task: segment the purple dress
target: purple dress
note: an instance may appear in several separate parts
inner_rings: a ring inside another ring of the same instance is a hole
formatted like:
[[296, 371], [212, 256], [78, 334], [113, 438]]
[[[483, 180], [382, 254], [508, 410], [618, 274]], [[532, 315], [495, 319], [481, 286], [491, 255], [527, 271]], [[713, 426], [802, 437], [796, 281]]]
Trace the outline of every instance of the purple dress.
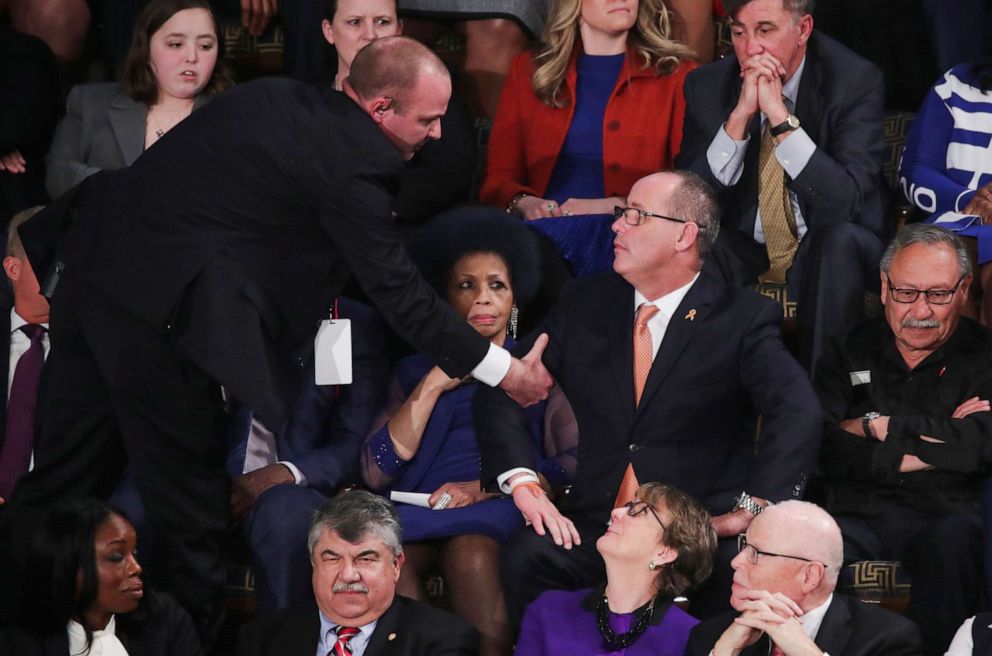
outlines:
[[[608, 651], [596, 626], [596, 607], [602, 595], [602, 588], [573, 591], [550, 590], [540, 595], [527, 609], [524, 616], [520, 635], [516, 645], [515, 656], [550, 656], [560, 654], [575, 656], [617, 654], [628, 656], [683, 656], [690, 630], [700, 622], [672, 604], [670, 599], [656, 601], [654, 616], [646, 631], [628, 648], [617, 651]], [[635, 614], [615, 614], [610, 612], [610, 623], [616, 634], [627, 632], [634, 623]]]

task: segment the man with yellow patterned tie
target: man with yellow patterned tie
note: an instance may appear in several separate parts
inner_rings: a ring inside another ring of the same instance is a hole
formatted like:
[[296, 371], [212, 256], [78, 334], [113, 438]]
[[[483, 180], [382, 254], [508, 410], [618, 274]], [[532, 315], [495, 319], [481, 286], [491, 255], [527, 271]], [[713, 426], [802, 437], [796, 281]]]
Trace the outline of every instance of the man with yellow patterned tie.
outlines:
[[696, 172], [716, 189], [721, 202], [723, 231], [710, 260], [730, 283], [747, 284], [759, 281], [788, 283], [789, 297], [798, 301], [799, 361], [811, 371], [829, 338], [840, 337], [863, 317], [865, 287], [877, 289], [877, 265], [885, 232], [882, 163], [883, 78], [879, 69], [836, 42], [813, 30], [813, 0], [725, 0], [736, 55], [700, 68], [687, 77], [685, 91], [687, 107], [678, 166]]
[[[575, 280], [563, 289], [558, 304], [540, 330], [550, 338], [542, 360], [563, 390], [575, 412], [579, 433], [577, 470], [573, 487], [558, 508], [549, 501], [534, 470], [533, 447], [523, 411], [505, 395], [476, 392], [476, 430], [483, 459], [483, 484], [510, 494], [529, 523], [503, 547], [501, 569], [510, 620], [518, 623], [526, 605], [544, 589], [581, 589], [605, 581], [604, 565], [594, 546], [614, 506], [625, 503], [638, 482], [658, 481], [679, 487], [698, 499], [711, 512], [719, 543], [714, 576], [702, 590], [689, 594], [698, 617], [727, 607], [736, 537], [767, 502], [800, 497], [817, 452], [821, 431], [819, 406], [805, 373], [783, 346], [780, 333], [781, 312], [777, 305], [752, 291], [727, 284], [702, 266], [718, 228], [717, 206], [711, 190], [698, 176], [689, 172], [659, 172], [637, 182], [628, 195], [626, 206], [615, 208], [614, 272]], [[756, 417], [763, 417], [756, 445]]]

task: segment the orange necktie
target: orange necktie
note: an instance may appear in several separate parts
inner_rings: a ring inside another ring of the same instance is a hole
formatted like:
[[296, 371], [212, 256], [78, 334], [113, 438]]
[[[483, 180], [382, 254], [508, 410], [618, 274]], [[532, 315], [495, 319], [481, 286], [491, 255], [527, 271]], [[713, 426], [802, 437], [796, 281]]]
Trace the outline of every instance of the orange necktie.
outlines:
[[647, 323], [660, 309], [655, 306], [644, 302], [638, 309], [634, 324], [633, 339], [633, 367], [635, 408], [639, 403], [653, 360], [652, 336]]
[[623, 476], [613, 508], [618, 508], [636, 499], [636, 494], [639, 488], [639, 484], [634, 471], [632, 463], [628, 463], [628, 465]]

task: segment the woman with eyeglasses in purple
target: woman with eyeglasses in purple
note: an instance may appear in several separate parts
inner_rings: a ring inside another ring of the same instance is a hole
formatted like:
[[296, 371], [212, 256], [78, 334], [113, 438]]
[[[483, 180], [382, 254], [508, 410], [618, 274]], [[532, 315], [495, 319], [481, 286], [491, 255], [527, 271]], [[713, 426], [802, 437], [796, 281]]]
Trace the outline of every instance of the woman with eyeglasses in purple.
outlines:
[[580, 655], [621, 651], [627, 655], [682, 656], [691, 628], [699, 622], [673, 603], [675, 598], [698, 586], [710, 575], [716, 539], [709, 513], [694, 499], [679, 489], [659, 483], [648, 483], [639, 487], [635, 500], [613, 510], [609, 527], [595, 544], [606, 565], [607, 579], [604, 585], [593, 589], [545, 592], [530, 605], [525, 613], [515, 656], [534, 656], [566, 653]]

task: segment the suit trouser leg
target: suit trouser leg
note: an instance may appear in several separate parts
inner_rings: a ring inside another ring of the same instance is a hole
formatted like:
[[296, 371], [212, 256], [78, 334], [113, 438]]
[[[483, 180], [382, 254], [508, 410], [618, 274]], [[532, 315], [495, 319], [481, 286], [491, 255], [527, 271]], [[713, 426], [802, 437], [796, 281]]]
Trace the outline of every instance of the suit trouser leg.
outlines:
[[286, 484], [274, 486], [258, 497], [246, 521], [246, 532], [253, 556], [257, 610], [262, 613], [282, 608], [312, 599], [311, 567], [307, 546], [308, 528], [314, 511], [329, 499], [313, 489]]
[[849, 223], [832, 223], [810, 230], [803, 238], [793, 264], [787, 275], [790, 290], [797, 300], [797, 320], [800, 347], [799, 360], [811, 373], [829, 340], [841, 337], [864, 317], [864, 294], [866, 289], [877, 290], [879, 278], [878, 265], [884, 247], [877, 236], [862, 227]]
[[605, 581], [605, 565], [595, 547], [596, 541], [605, 531], [605, 524], [572, 517], [580, 535], [582, 543], [568, 550], [556, 545], [549, 535], [538, 536], [530, 526], [523, 527], [509, 542], [503, 545], [500, 557], [500, 575], [506, 602], [508, 618], [516, 634], [520, 627], [526, 606], [543, 592], [552, 589], [573, 590], [592, 586]]
[[951, 515], [931, 523], [910, 540], [901, 559], [912, 580], [911, 595], [905, 614], [920, 627], [924, 654], [944, 654], [958, 628], [964, 620], [975, 614], [983, 582], [981, 560], [982, 522], [978, 515]]
[[982, 530], [980, 517], [976, 515], [953, 515], [938, 517], [902, 507], [890, 507], [876, 517], [835, 516], [844, 536], [845, 546], [845, 563], [861, 560], [893, 559], [901, 561], [911, 579], [911, 596], [905, 615], [918, 624], [923, 640], [924, 654], [943, 654], [960, 624], [975, 612], [982, 585], [981, 546]]
[[[159, 537], [151, 563], [167, 565], [169, 570], [149, 567], [145, 577], [172, 590], [196, 621], [206, 644], [210, 643], [222, 617], [224, 575], [221, 553], [229, 516], [230, 482], [224, 470], [224, 446], [220, 437], [224, 411], [218, 384], [175, 349], [170, 338], [154, 328], [119, 311], [97, 291], [71, 279], [63, 279], [53, 302], [50, 363], [43, 400], [44, 413], [39, 441], [42, 446], [36, 466], [14, 498], [14, 529], [26, 539], [34, 514], [69, 497], [91, 495], [109, 497], [118, 478], [125, 453], [150, 523], [156, 527]], [[107, 460], [118, 465], [106, 472]]]

